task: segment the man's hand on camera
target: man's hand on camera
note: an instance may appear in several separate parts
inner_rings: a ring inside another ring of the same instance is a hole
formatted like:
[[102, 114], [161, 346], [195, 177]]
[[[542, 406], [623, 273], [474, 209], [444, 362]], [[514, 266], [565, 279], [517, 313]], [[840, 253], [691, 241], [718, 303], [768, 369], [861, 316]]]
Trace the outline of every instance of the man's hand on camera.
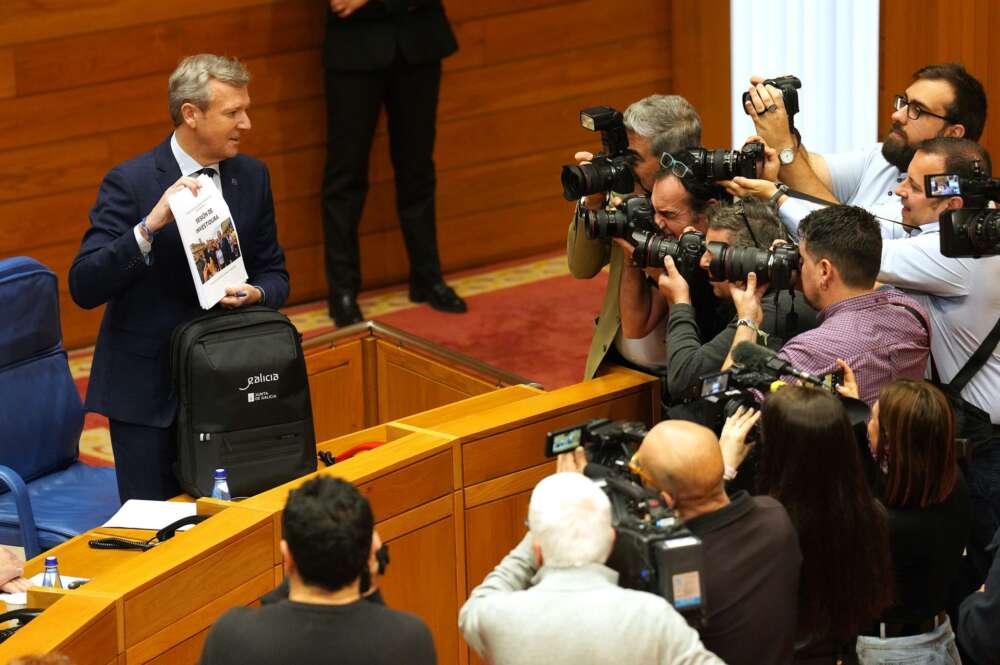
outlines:
[[759, 179], [750, 179], [738, 176], [732, 180], [722, 181], [719, 183], [731, 194], [735, 197], [742, 199], [754, 198], [764, 201], [769, 201], [771, 197], [777, 190], [777, 185], [773, 182], [769, 180]]
[[558, 455], [556, 473], [569, 472], [579, 473], [582, 474], [587, 464], [587, 459], [583, 447], [577, 447], [576, 449]]
[[746, 445], [746, 439], [750, 431], [760, 418], [760, 412], [755, 409], [740, 406], [735, 413], [727, 418], [719, 438], [720, 446], [725, 465], [735, 469], [739, 467], [754, 444]]
[[759, 326], [763, 321], [763, 313], [761, 302], [763, 295], [767, 288], [767, 283], [757, 286], [757, 275], [753, 272], [749, 272], [746, 283], [744, 286], [732, 281], [730, 290], [738, 319], [749, 319]]
[[691, 304], [690, 290], [687, 282], [677, 269], [671, 256], [666, 256], [664, 262], [665, 269], [658, 279], [658, 289], [671, 306], [678, 303], [687, 304]]
[[632, 259], [634, 251], [634, 246], [625, 240], [617, 237], [612, 240], [623, 249], [625, 262], [625, 266], [635, 267], [633, 264]]
[[[604, 201], [605, 197], [603, 193], [599, 193], [584, 197], [582, 200], [584, 207], [592, 211], [597, 211], [604, 208]], [[578, 163], [578, 165], [590, 164], [594, 156], [592, 153], [585, 151], [575, 153], [574, 158]]]
[[796, 142], [790, 130], [788, 117], [781, 91], [773, 86], [763, 84], [764, 78], [757, 76], [751, 76], [751, 85], [748, 91], [750, 100], [745, 106], [746, 111], [754, 123], [758, 133], [769, 145], [781, 148], [788, 147], [796, 147]]

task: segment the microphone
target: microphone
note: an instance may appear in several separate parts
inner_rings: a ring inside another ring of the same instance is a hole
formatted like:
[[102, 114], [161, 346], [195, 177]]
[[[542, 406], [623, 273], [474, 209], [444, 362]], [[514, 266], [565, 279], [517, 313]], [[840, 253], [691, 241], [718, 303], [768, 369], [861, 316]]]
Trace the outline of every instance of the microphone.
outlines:
[[733, 361], [740, 364], [750, 371], [772, 374], [776, 376], [790, 375], [807, 382], [817, 384], [823, 384], [822, 378], [793, 367], [786, 361], [778, 357], [776, 352], [766, 347], [747, 341], [742, 341], [733, 348], [732, 355]]

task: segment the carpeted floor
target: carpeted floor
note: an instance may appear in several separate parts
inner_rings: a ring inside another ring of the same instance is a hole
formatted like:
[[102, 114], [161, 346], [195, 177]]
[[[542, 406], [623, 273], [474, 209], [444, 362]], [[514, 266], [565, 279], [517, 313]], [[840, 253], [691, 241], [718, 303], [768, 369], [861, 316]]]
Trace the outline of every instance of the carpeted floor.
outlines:
[[[444, 314], [408, 301], [406, 287], [362, 293], [359, 302], [367, 318], [377, 320], [541, 384], [549, 390], [577, 383], [582, 375], [595, 317], [600, 308], [607, 282], [606, 271], [591, 280], [575, 280], [568, 273], [562, 252], [446, 276], [447, 280], [468, 302], [469, 310], [465, 315]], [[88, 413], [81, 442], [81, 459], [91, 464], [108, 465], [113, 463], [106, 418]], [[287, 308], [283, 310], [307, 338], [333, 330], [334, 326], [327, 314], [325, 301]], [[86, 392], [92, 349], [70, 352], [70, 366], [82, 396]]]

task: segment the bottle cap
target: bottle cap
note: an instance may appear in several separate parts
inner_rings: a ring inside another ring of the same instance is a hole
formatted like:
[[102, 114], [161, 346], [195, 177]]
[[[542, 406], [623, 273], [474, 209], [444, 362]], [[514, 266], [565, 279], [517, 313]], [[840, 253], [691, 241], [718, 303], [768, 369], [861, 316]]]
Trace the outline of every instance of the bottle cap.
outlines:
[[45, 567], [50, 567], [58, 565], [57, 558], [56, 556], [46, 556], [44, 562]]
[[217, 468], [214, 472], [214, 478], [217, 479], [221, 478], [225, 479], [227, 474], [225, 468]]

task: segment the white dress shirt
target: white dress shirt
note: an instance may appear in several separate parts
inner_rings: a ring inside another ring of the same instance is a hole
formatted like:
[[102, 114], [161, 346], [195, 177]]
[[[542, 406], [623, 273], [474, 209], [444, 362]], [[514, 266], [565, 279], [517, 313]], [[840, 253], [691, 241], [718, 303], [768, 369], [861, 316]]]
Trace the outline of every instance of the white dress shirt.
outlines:
[[[1000, 316], [1000, 257], [972, 258], [948, 258], [941, 255], [939, 223], [924, 224], [911, 238], [884, 240], [879, 280], [911, 292], [929, 314], [932, 326], [931, 351], [942, 382], [950, 382], [988, 334]], [[965, 400], [989, 413], [993, 423], [1000, 425], [1000, 350], [994, 349], [993, 354], [963, 390], [962, 395]]]

